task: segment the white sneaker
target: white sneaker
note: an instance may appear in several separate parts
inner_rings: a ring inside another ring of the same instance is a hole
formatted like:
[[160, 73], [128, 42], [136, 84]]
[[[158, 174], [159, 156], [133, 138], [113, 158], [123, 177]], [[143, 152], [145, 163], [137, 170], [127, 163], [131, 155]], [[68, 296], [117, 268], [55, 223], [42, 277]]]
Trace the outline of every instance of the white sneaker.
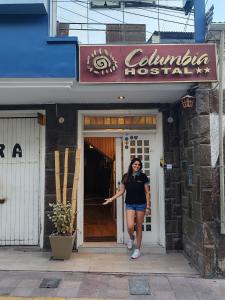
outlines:
[[132, 240], [129, 238], [127, 242], [127, 248], [130, 250], [133, 248], [134, 240]]
[[133, 259], [135, 259], [139, 258], [141, 254], [139, 249], [135, 249], [131, 257]]

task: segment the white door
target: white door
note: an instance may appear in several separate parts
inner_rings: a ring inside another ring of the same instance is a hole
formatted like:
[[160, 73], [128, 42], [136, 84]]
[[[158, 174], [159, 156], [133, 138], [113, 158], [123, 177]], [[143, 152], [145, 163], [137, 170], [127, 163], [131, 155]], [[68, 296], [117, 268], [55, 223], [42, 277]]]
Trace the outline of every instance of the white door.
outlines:
[[[149, 134], [128, 134], [123, 136], [121, 146], [122, 144], [122, 153], [120, 158], [119, 155], [119, 150], [117, 152], [117, 169], [121, 178], [122, 173], [126, 173], [129, 165], [132, 158], [136, 157], [140, 158], [143, 164], [143, 172], [146, 174], [150, 181], [151, 195], [151, 215], [146, 217], [145, 218], [143, 226], [143, 244], [151, 244], [156, 245], [159, 241], [159, 226], [158, 199], [158, 185], [157, 180], [159, 164], [159, 152], [156, 148], [156, 136], [153, 132]], [[124, 231], [123, 240], [126, 243], [128, 236], [126, 228], [125, 206], [123, 202], [126, 197], [122, 197], [124, 198], [117, 207], [118, 210], [122, 210], [124, 214], [124, 222], [123, 227], [119, 221], [117, 236], [120, 231]], [[120, 166], [122, 160], [122, 169]], [[117, 147], [119, 148], [119, 141]]]
[[39, 245], [39, 184], [40, 180], [39, 176], [40, 132], [40, 127], [36, 118], [0, 118], [0, 197], [1, 201], [0, 208], [0, 245]]

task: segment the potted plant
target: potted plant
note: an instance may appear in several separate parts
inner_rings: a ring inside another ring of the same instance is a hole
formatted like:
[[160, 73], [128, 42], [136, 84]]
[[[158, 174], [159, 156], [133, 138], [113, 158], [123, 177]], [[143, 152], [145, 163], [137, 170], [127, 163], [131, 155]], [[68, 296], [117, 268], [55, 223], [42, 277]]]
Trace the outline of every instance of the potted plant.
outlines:
[[65, 204], [61, 202], [62, 203], [50, 203], [49, 206], [52, 207], [52, 212], [48, 214], [49, 219], [51, 220], [55, 229], [49, 237], [52, 251], [52, 255], [54, 259], [69, 259], [71, 255], [75, 239], [75, 235], [76, 231], [71, 231], [72, 211], [72, 207], [70, 203]]
[[80, 151], [81, 150], [77, 149], [76, 154], [76, 167], [74, 175], [72, 191], [72, 195], [71, 202], [67, 201], [67, 188], [68, 166], [68, 160], [69, 150], [67, 147], [65, 151], [64, 168], [64, 175], [63, 192], [61, 196], [60, 173], [60, 162], [59, 158], [60, 156], [59, 151], [55, 151], [55, 169], [56, 191], [56, 203], [50, 203], [49, 205], [53, 210], [48, 214], [48, 218], [51, 220], [54, 227], [54, 231], [52, 233], [49, 237], [52, 250], [53, 259], [69, 259], [71, 255], [75, 239], [76, 233], [76, 229], [75, 222], [76, 224], [77, 191], [79, 174], [80, 160]]

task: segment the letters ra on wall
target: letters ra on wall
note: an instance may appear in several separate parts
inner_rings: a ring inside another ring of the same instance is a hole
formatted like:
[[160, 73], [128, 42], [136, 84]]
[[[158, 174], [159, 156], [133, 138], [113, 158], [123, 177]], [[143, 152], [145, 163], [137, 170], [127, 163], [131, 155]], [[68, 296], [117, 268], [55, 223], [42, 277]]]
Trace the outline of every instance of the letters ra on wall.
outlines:
[[[15, 143], [10, 151], [10, 156], [13, 158], [18, 158], [16, 157], [22, 158], [22, 148], [20, 144], [19, 143]], [[6, 145], [4, 144], [0, 144], [0, 160], [1, 158], [5, 158], [7, 157], [6, 153], [8, 153], [8, 150]]]
[[153, 45], [116, 45], [112, 46], [102, 45], [80, 45], [80, 83], [139, 83], [196, 82], [210, 82], [217, 81], [216, 62], [216, 48], [215, 44], [195, 44], [173, 45]]

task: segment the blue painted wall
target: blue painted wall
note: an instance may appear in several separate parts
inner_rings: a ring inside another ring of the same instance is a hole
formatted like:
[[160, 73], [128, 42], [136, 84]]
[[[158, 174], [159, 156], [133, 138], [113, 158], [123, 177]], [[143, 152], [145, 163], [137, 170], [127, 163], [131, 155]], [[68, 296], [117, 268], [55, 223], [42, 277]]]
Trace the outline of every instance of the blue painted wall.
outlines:
[[0, 78], [44, 78], [77, 77], [76, 70], [76, 65], [77, 45], [76, 38], [49, 38], [48, 33], [48, 15], [40, 15], [34, 14], [32, 15], [0, 14], [0, 37], [1, 41], [0, 46]]

